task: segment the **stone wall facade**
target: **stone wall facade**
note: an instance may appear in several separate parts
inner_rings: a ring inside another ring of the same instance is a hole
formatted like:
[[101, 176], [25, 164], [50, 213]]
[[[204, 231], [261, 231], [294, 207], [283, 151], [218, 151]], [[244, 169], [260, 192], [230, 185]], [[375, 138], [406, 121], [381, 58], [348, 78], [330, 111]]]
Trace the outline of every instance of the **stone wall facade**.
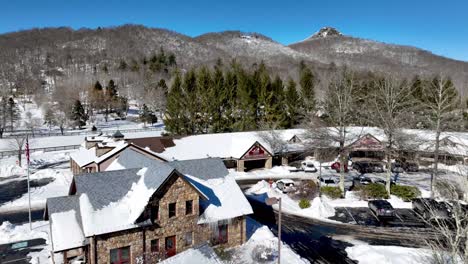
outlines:
[[[110, 263], [110, 250], [130, 246], [131, 263], [136, 263], [136, 259], [151, 252], [151, 241], [158, 239], [160, 251], [164, 252], [165, 246], [165, 239], [172, 236], [176, 236], [176, 253], [179, 253], [187, 249], [200, 244], [210, 242], [212, 237], [217, 235], [217, 224], [197, 224], [199, 213], [199, 193], [182, 178], [177, 176], [172, 178], [168, 183], [159, 197], [157, 193], [152, 199], [149, 204], [154, 207], [159, 206], [158, 213], [158, 218], [153, 225], [129, 230], [102, 235], [90, 239], [90, 264]], [[245, 236], [246, 224], [245, 217], [239, 217], [228, 221], [228, 242], [222, 246], [230, 247], [239, 245], [245, 242]], [[169, 218], [169, 204], [176, 202], [176, 216]], [[192, 201], [192, 213], [186, 215], [186, 201]], [[187, 244], [185, 238], [187, 233], [192, 233], [192, 244]], [[96, 254], [97, 263], [94, 261], [93, 250]]]

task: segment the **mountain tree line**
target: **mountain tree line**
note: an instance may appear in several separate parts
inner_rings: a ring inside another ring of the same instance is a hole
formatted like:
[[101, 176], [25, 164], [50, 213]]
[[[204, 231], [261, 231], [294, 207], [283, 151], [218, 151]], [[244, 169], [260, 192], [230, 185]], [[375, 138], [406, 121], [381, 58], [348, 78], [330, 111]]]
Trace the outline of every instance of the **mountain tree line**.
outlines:
[[296, 82], [290, 78], [286, 81], [277, 76], [271, 76], [263, 62], [249, 70], [244, 68], [234, 61], [226, 67], [219, 59], [213, 69], [203, 66], [197, 69], [192, 69], [183, 74], [176, 72], [167, 96], [167, 104], [164, 119], [167, 130], [174, 134], [187, 134], [210, 133], [253, 130], [261, 128], [289, 128], [298, 125], [305, 116], [314, 114], [315, 108], [315, 95], [314, 90], [315, 78], [311, 70], [305, 64], [301, 69], [300, 77], [301, 83], [298, 90]]

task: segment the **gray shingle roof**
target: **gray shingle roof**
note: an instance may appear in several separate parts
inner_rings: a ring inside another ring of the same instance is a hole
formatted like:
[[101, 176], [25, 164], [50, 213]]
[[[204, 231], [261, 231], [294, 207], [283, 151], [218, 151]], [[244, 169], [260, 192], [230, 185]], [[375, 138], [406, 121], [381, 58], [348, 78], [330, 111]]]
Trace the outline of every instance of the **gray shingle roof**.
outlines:
[[80, 211], [79, 196], [61, 196], [63, 197], [58, 197], [48, 198], [46, 202], [48, 218], [49, 220], [53, 213], [65, 212], [67, 211], [74, 210], [76, 213], [77, 220], [81, 227], [81, 225], [82, 221]]
[[[127, 194], [131, 189], [133, 184], [137, 182], [141, 176], [137, 174], [141, 169], [141, 167], [121, 170], [109, 171], [95, 173], [83, 174], [74, 177], [77, 192], [76, 194], [78, 195], [86, 193], [94, 209], [100, 209], [113, 202], [117, 202]], [[149, 188], [158, 189], [161, 184], [170, 176], [174, 169], [166, 163], [148, 159], [152, 162], [142, 162], [141, 165], [147, 168], [145, 175], [145, 185]], [[122, 161], [128, 159], [133, 155], [130, 151], [123, 154], [118, 159], [123, 158]]]
[[190, 175], [202, 179], [206, 180], [218, 178], [224, 178], [229, 173], [225, 166], [223, 162], [220, 158], [207, 158], [203, 159], [185, 160], [167, 162], [168, 164], [175, 168], [178, 171], [183, 174]]

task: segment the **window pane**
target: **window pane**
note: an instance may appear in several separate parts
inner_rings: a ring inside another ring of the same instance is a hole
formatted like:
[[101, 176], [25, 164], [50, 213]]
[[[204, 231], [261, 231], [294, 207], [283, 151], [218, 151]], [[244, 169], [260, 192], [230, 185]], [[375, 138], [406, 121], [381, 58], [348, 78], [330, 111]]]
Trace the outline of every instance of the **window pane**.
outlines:
[[185, 245], [188, 246], [192, 245], [193, 237], [193, 233], [191, 232], [187, 232], [185, 235]]
[[189, 215], [193, 213], [193, 201], [191, 200], [187, 201], [186, 202], [186, 215]]
[[110, 257], [111, 263], [114, 263], [118, 261], [118, 249], [112, 249], [110, 252]]
[[130, 258], [130, 248], [128, 247], [124, 248], [122, 248], [121, 251], [121, 260], [129, 260]]
[[154, 252], [158, 252], [159, 250], [159, 239], [154, 239], [156, 240], [152, 240], [151, 243], [151, 251]]
[[169, 206], [169, 218], [177, 216], [176, 215], [176, 203], [170, 203]]

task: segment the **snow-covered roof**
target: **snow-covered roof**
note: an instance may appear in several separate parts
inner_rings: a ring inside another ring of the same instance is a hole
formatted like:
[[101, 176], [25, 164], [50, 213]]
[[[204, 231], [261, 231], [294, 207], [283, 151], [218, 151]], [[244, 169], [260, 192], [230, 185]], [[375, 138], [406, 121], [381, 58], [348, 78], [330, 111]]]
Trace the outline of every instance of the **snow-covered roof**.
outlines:
[[93, 147], [89, 149], [82, 147], [76, 151], [71, 153], [70, 155], [71, 159], [75, 161], [80, 167], [82, 167], [91, 163], [96, 159], [96, 147]]
[[[104, 160], [118, 152], [129, 145], [123, 141], [113, 142], [105, 145], [100, 145], [97, 147], [93, 147], [88, 149], [84, 147], [82, 147], [77, 151], [70, 154], [71, 159], [73, 160], [81, 167], [85, 166], [91, 163], [99, 163]], [[103, 155], [99, 156], [96, 155], [96, 151], [98, 147], [103, 147], [114, 148]]]
[[[225, 177], [229, 173], [222, 161], [218, 158], [205, 158], [203, 159], [176, 161], [167, 162], [168, 165], [174, 168], [180, 173], [194, 176], [201, 179], [212, 179]], [[150, 167], [155, 160], [131, 148], [127, 148], [121, 153], [117, 159], [112, 162], [106, 170], [108, 171], [117, 170], [136, 168]]]
[[186, 177], [190, 183], [207, 197], [207, 200], [201, 200], [199, 204], [203, 207], [203, 212], [199, 218], [198, 224], [211, 223], [223, 220], [230, 219], [241, 216], [252, 214], [253, 212], [249, 202], [248, 202], [234, 178], [235, 177], [229, 176], [218, 179], [203, 180], [186, 174]]
[[[149, 223], [137, 223], [137, 220], [142, 213], [152, 195], [171, 174], [173, 170], [169, 172], [155, 172], [154, 168], [144, 168], [137, 171], [136, 175], [140, 176], [137, 182], [133, 182], [129, 191], [117, 201], [108, 203], [103, 206], [98, 202], [102, 202], [102, 198], [98, 201], [92, 199], [91, 193], [82, 193], [80, 196], [80, 205], [83, 230], [86, 237], [90, 236], [114, 232], [128, 229], [144, 225]], [[154, 177], [153, 173], [158, 173], [161, 177]], [[164, 164], [159, 162], [157, 163]]]
[[[221, 133], [213, 134], [194, 135], [176, 139], [174, 141], [175, 146], [166, 148], [160, 155], [168, 160], [184, 160], [197, 159], [209, 157], [230, 158], [234, 158], [239, 159], [257, 142], [261, 144], [267, 151], [273, 154], [275, 151], [274, 146], [271, 145], [268, 139], [267, 131], [251, 131], [249, 132]], [[274, 133], [278, 134], [279, 139], [286, 142], [295, 136], [302, 137], [300, 135], [305, 131], [301, 129], [290, 129], [286, 130], [276, 130]]]
[[[183, 178], [193, 186], [206, 201], [201, 201], [207, 209], [200, 218], [202, 222], [215, 221], [215, 219], [227, 219], [252, 213], [252, 209], [234, 179], [227, 177], [227, 171], [221, 159], [210, 158], [194, 161], [163, 162], [149, 158], [133, 149], [127, 147], [121, 154], [109, 167], [109, 171], [78, 175], [74, 177], [72, 196], [54, 198], [48, 199], [47, 204], [48, 214], [52, 220], [51, 225], [60, 233], [63, 227], [74, 228], [73, 234], [77, 235], [67, 245], [59, 236], [53, 241], [60, 246], [55, 251], [76, 247], [80, 232], [86, 237], [124, 230], [150, 224], [146, 221], [140, 222], [139, 218], [153, 195], [169, 177], [176, 177], [176, 169], [180, 174], [193, 173], [199, 177], [189, 176]], [[66, 221], [75, 220], [67, 226], [56, 221]]]
[[198, 247], [188, 249], [176, 255], [166, 259], [158, 263], [163, 264], [183, 264], [187, 263], [196, 264], [219, 264], [223, 263], [218, 257], [211, 247], [210, 248], [206, 243]]
[[57, 252], [69, 249], [80, 247], [87, 244], [87, 240], [84, 235], [82, 229], [82, 224], [80, 211], [79, 196], [65, 196], [63, 197], [56, 197], [47, 199], [46, 216], [51, 222], [52, 226], [53, 251]]
[[76, 248], [80, 247], [84, 245], [86, 240], [80, 225], [77, 219], [77, 215], [80, 213], [73, 210], [69, 210], [69, 211], [54, 213], [51, 216], [50, 221], [52, 221], [52, 227], [53, 249], [55, 252], [62, 251], [68, 249]]

